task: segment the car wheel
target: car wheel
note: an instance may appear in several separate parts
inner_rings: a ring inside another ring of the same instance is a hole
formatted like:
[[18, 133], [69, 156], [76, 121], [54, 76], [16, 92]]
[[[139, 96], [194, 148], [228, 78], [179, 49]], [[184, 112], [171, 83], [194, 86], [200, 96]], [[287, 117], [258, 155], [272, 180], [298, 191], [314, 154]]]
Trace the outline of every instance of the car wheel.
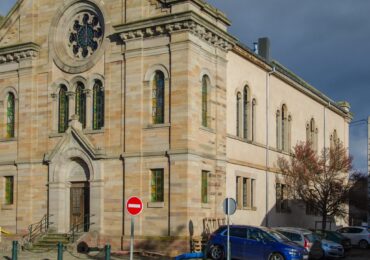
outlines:
[[269, 257], [268, 259], [271, 260], [284, 260], [283, 254], [282, 256], [280, 253], [272, 253]]
[[211, 259], [216, 260], [220, 260], [224, 259], [224, 251], [222, 247], [218, 245], [216, 245], [212, 247], [210, 251], [210, 255]]
[[361, 240], [359, 243], [359, 247], [363, 249], [366, 249], [368, 246], [368, 242], [365, 240]]

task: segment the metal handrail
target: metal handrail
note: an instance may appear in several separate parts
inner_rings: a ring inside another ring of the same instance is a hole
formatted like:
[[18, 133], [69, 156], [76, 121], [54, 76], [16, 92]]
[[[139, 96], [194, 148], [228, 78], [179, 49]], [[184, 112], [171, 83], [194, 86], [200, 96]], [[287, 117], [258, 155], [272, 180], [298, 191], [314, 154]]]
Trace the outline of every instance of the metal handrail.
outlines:
[[90, 221], [90, 218], [96, 216], [93, 214], [85, 214], [82, 221], [74, 224], [71, 228], [68, 234], [72, 241], [71, 241], [72, 243], [75, 242], [75, 237], [77, 233], [84, 232], [88, 231], [89, 227], [94, 224], [96, 224]]
[[45, 214], [40, 221], [29, 225], [28, 230], [28, 234], [26, 234], [23, 238], [24, 243], [27, 244], [33, 243], [36, 239], [46, 233], [47, 233], [50, 224], [51, 224], [49, 220], [52, 215]]

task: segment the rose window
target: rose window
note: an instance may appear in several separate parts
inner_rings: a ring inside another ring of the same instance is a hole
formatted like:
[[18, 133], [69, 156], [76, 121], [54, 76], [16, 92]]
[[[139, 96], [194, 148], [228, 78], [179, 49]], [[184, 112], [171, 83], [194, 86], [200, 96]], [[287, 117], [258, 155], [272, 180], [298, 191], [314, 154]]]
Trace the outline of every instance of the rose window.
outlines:
[[74, 57], [81, 58], [85, 58], [90, 56], [97, 50], [100, 45], [102, 40], [103, 32], [100, 21], [97, 15], [88, 13], [84, 13], [77, 16], [74, 21], [70, 29], [69, 38], [69, 43], [70, 49]]

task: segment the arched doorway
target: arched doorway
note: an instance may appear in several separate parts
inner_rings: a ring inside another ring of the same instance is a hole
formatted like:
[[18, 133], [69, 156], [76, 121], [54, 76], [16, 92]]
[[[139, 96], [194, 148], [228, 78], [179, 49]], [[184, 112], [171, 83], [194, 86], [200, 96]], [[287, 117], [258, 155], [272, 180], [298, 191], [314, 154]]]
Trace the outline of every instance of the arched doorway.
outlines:
[[82, 232], [88, 232], [90, 227], [90, 176], [89, 169], [85, 162], [78, 158], [72, 158], [69, 164], [69, 175], [68, 180], [70, 183], [70, 200], [69, 198], [70, 205], [69, 210], [70, 208], [69, 220], [70, 218], [70, 230], [74, 229], [75, 231]]

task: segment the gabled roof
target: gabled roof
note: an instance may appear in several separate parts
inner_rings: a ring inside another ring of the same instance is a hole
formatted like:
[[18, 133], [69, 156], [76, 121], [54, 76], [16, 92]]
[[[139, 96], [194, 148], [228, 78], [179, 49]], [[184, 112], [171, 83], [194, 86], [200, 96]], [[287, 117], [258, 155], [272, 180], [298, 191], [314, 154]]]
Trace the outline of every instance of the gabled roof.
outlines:
[[44, 162], [48, 163], [54, 159], [58, 155], [71, 148], [79, 148], [83, 150], [91, 159], [96, 160], [102, 159], [106, 158], [106, 154], [103, 150], [99, 148], [95, 148], [88, 138], [84, 135], [82, 131], [77, 128], [71, 125], [66, 131], [61, 140], [57, 144], [53, 150], [48, 153], [44, 155]]

